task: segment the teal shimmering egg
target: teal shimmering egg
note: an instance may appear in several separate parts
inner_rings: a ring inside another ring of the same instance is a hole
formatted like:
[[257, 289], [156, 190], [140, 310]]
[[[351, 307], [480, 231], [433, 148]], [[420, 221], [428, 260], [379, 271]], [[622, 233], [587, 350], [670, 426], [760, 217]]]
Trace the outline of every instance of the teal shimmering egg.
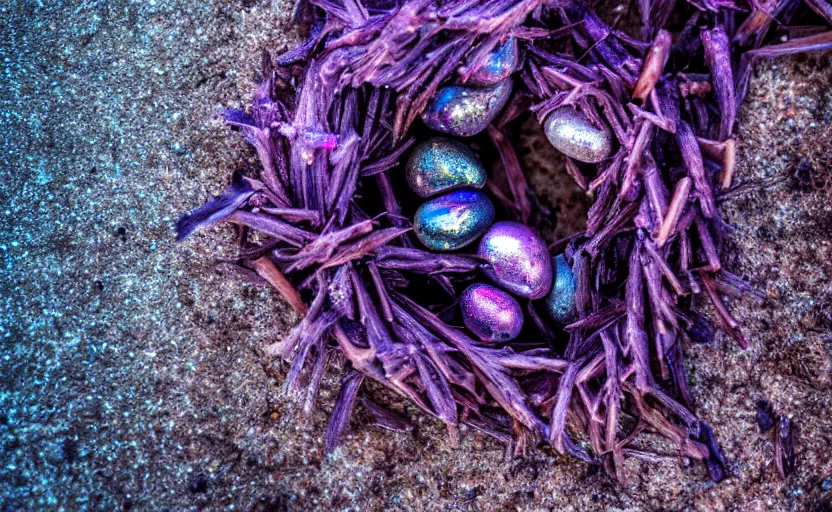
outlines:
[[473, 242], [486, 231], [494, 220], [495, 210], [491, 201], [484, 193], [474, 190], [456, 190], [427, 201], [418, 208], [413, 223], [416, 236], [428, 249], [439, 251], [449, 251], [461, 248]]
[[452, 85], [441, 88], [422, 114], [422, 120], [431, 129], [452, 135], [464, 137], [472, 136], [484, 130], [497, 116], [504, 107], [510, 96], [512, 88], [512, 81], [508, 79], [495, 86], [479, 88], [467, 86]]
[[465, 80], [464, 84], [478, 87], [489, 86], [493, 86], [498, 84], [510, 76], [517, 66], [519, 58], [519, 52], [516, 39], [510, 37], [487, 56], [485, 60], [479, 68]]
[[597, 163], [607, 158], [613, 150], [613, 135], [607, 126], [596, 126], [584, 115], [572, 107], [562, 107], [549, 114], [544, 125], [544, 131], [547, 138], [554, 148], [567, 156], [586, 163]]
[[406, 176], [408, 184], [413, 191], [421, 197], [426, 198], [461, 187], [482, 189], [486, 180], [486, 172], [474, 153], [465, 145], [455, 140], [439, 137], [434, 137], [416, 147], [411, 154], [406, 166]]
[[572, 270], [562, 253], [555, 256], [553, 259], [555, 270], [555, 276], [553, 288], [544, 300], [545, 308], [552, 319], [561, 324], [568, 324], [575, 318], [577, 311], [575, 302], [576, 286], [576, 281]]

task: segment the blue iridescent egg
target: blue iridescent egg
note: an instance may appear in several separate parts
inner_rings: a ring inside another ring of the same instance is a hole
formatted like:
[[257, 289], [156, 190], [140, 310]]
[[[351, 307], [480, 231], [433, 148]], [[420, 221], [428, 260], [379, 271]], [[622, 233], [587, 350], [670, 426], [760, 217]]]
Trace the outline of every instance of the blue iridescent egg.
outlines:
[[467, 78], [464, 83], [468, 85], [481, 87], [486, 86], [492, 86], [496, 85], [510, 76], [517, 66], [519, 58], [519, 52], [516, 39], [511, 37], [489, 54], [478, 70]]
[[491, 201], [484, 193], [474, 190], [456, 190], [429, 200], [422, 204], [416, 212], [413, 223], [416, 236], [428, 249], [439, 251], [452, 251], [463, 247], [473, 242], [485, 232], [494, 220], [495, 210]]
[[488, 264], [483, 270], [486, 275], [499, 286], [517, 296], [534, 299], [542, 298], [551, 291], [553, 279], [553, 265], [545, 241], [531, 228], [522, 223], [510, 221], [502, 221], [494, 224], [483, 237], [479, 244], [478, 253]]
[[408, 184], [415, 193], [424, 198], [459, 188], [482, 188], [486, 180], [486, 172], [474, 153], [466, 146], [458, 141], [441, 137], [434, 137], [416, 147], [411, 154], [406, 166], [406, 176]]
[[475, 135], [485, 129], [497, 116], [504, 107], [510, 96], [512, 88], [512, 81], [508, 79], [495, 86], [479, 88], [459, 85], [452, 85], [441, 88], [422, 114], [422, 120], [430, 128], [437, 131], [457, 136], [466, 137]]
[[515, 339], [522, 329], [524, 318], [523, 311], [516, 299], [506, 292], [488, 284], [476, 283], [467, 288], [460, 297], [460, 305], [463, 322], [468, 329], [483, 341], [488, 342], [503, 342]]
[[544, 300], [545, 308], [549, 315], [557, 322], [561, 324], [568, 324], [575, 318], [577, 311], [575, 302], [576, 286], [576, 281], [572, 270], [565, 258], [563, 253], [556, 255], [553, 259], [555, 274], [554, 284], [551, 291]]

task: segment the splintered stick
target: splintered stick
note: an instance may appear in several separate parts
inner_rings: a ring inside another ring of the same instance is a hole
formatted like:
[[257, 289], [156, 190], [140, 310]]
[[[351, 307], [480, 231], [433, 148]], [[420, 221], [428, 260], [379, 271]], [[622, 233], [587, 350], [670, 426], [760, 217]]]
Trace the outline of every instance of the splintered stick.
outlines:
[[680, 122], [677, 128], [676, 140], [679, 146], [682, 158], [689, 176], [693, 179], [693, 186], [697, 193], [703, 215], [708, 218], [713, 218], [716, 212], [716, 208], [711, 185], [705, 170], [701, 152], [692, 128], [687, 122]]
[[722, 190], [726, 190], [731, 187], [736, 166], [736, 138], [729, 138], [724, 141], [718, 141], [697, 137], [697, 141], [704, 156], [711, 160], [721, 163], [722, 169], [719, 174], [718, 181]]
[[633, 90], [632, 97], [644, 102], [653, 90], [663, 70], [668, 58], [672, 40], [669, 32], [664, 29], [660, 29], [645, 59], [642, 71]]
[[735, 95], [730, 52], [730, 44], [727, 34], [720, 24], [710, 30], [703, 30], [700, 36], [704, 47], [705, 55], [709, 62], [714, 90], [716, 94], [720, 110], [719, 140], [725, 140], [730, 136], [736, 116]]
[[719, 174], [721, 190], [726, 190], [731, 187], [736, 166], [736, 143], [735, 139], [729, 139], [725, 141], [725, 146], [723, 162], [723, 169]]
[[295, 311], [302, 315], [306, 314], [309, 309], [297, 291], [272, 261], [269, 256], [263, 256], [251, 262], [254, 267], [256, 272], [278, 291], [278, 292], [289, 304]]
[[690, 194], [693, 180], [689, 177], [684, 177], [677, 183], [669, 206], [664, 221], [660, 227], [658, 235], [656, 239], [656, 245], [660, 248], [664, 245], [674, 230], [684, 209]]

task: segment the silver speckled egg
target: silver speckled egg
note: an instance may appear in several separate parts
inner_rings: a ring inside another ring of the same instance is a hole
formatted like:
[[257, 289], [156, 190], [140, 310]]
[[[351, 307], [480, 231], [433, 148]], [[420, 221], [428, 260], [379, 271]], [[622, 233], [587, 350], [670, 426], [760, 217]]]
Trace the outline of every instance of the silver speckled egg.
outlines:
[[481, 87], [484, 86], [492, 86], [496, 85], [510, 76], [517, 66], [519, 55], [519, 51], [516, 39], [511, 37], [489, 54], [479, 69], [472, 74], [464, 83], [468, 85]]
[[591, 123], [587, 117], [572, 107], [562, 107], [552, 112], [547, 118], [544, 125], [545, 135], [552, 145], [559, 151], [566, 155], [582, 162], [591, 163], [597, 163], [608, 157], [613, 149], [613, 135], [607, 126], [597, 127]]
[[510, 97], [512, 86], [512, 80], [508, 79], [495, 86], [479, 88], [459, 85], [452, 85], [441, 88], [422, 114], [422, 120], [431, 129], [452, 135], [466, 137], [475, 135], [485, 129], [498, 115]]
[[493, 286], [482, 283], [476, 283], [465, 289], [460, 298], [460, 306], [464, 324], [469, 330], [483, 341], [488, 342], [503, 342], [515, 339], [519, 334], [522, 328], [524, 318], [522, 309], [517, 300], [507, 293]]
[[557, 255], [553, 258], [555, 273], [554, 285], [551, 291], [544, 300], [545, 308], [549, 315], [557, 322], [561, 324], [568, 324], [575, 318], [577, 311], [575, 302], [576, 284], [575, 275], [562, 253]]
[[439, 251], [451, 251], [466, 246], [481, 236], [493, 222], [495, 210], [491, 201], [484, 193], [474, 190], [457, 190], [429, 200], [422, 204], [416, 212], [413, 223], [416, 236], [428, 249]]
[[457, 141], [442, 137], [434, 137], [416, 147], [411, 154], [406, 165], [406, 176], [408, 184], [415, 193], [424, 198], [458, 188], [466, 187], [471, 188], [482, 188], [486, 181], [486, 172], [474, 153], [465, 145]]
[[551, 291], [553, 279], [553, 264], [545, 242], [534, 230], [522, 223], [510, 221], [502, 221], [494, 224], [483, 237], [479, 245], [478, 254], [486, 260], [488, 264], [483, 271], [495, 283], [517, 296], [534, 299], [541, 298]]

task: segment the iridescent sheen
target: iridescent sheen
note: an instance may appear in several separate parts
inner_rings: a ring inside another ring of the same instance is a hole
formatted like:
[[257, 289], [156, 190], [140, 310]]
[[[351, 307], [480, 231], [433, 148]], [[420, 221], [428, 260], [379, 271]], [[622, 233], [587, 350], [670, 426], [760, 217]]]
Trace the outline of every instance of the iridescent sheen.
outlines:
[[416, 236], [429, 249], [439, 251], [449, 251], [458, 249], [469, 244], [481, 236], [493, 222], [495, 210], [491, 201], [484, 193], [473, 190], [456, 190], [427, 201], [419, 207], [415, 215], [413, 223]]
[[565, 258], [564, 254], [560, 253], [553, 258], [555, 270], [555, 278], [553, 287], [551, 291], [546, 297], [544, 301], [546, 311], [555, 321], [561, 324], [568, 324], [575, 318], [577, 311], [575, 302], [576, 282], [575, 277], [571, 268]]
[[493, 286], [482, 283], [475, 283], [467, 288], [460, 297], [460, 305], [463, 322], [467, 328], [484, 342], [503, 342], [515, 339], [519, 334], [522, 328], [524, 318], [522, 309], [517, 300], [507, 293]]
[[510, 97], [512, 86], [512, 80], [508, 79], [495, 86], [479, 88], [457, 85], [452, 85], [441, 88], [422, 114], [422, 119], [429, 128], [452, 135], [465, 137], [472, 136], [484, 130], [498, 115]]
[[552, 261], [545, 242], [534, 230], [524, 224], [511, 221], [502, 221], [494, 224], [483, 237], [479, 245], [478, 254], [485, 259], [488, 264], [484, 269], [484, 273], [497, 284], [517, 296], [534, 299], [542, 298], [552, 289], [553, 271]]
[[486, 172], [474, 153], [465, 145], [457, 141], [442, 137], [434, 137], [416, 147], [411, 154], [406, 166], [406, 176], [408, 184], [413, 191], [421, 197], [426, 198], [444, 192], [463, 187], [482, 189], [486, 180]]
[[464, 83], [467, 85], [480, 87], [496, 85], [510, 76], [517, 66], [519, 55], [518, 45], [515, 38], [511, 37], [489, 54], [479, 69], [470, 76]]
[[609, 156], [613, 147], [613, 135], [607, 126], [597, 127], [584, 115], [572, 107], [561, 107], [550, 114], [545, 122], [544, 129], [546, 136], [552, 145], [560, 152], [581, 162], [594, 163], [600, 162]]

